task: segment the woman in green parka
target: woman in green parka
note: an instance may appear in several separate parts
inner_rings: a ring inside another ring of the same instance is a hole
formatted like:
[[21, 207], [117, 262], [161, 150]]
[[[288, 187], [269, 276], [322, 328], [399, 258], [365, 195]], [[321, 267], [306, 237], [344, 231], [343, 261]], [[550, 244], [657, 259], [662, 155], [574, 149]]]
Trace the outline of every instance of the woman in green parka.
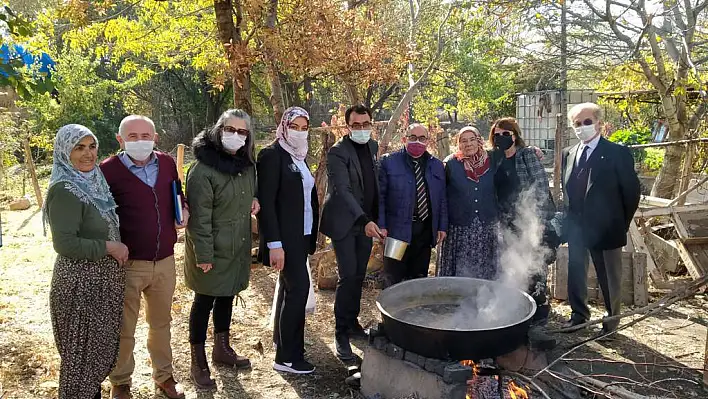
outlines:
[[254, 139], [249, 114], [239, 109], [231, 109], [222, 114], [214, 127], [199, 134], [193, 142], [193, 149], [196, 160], [187, 173], [186, 192], [190, 213], [186, 236], [185, 283], [195, 294], [190, 315], [191, 375], [194, 382], [199, 388], [215, 388], [215, 382], [210, 376], [204, 346], [206, 340], [209, 317], [213, 308], [214, 340], [212, 362], [245, 369], [251, 366], [248, 358], [237, 355], [230, 345], [229, 336], [233, 302], [236, 295], [248, 286], [250, 273], [251, 253], [251, 215], [259, 212], [259, 205], [256, 199], [256, 178], [254, 154]]

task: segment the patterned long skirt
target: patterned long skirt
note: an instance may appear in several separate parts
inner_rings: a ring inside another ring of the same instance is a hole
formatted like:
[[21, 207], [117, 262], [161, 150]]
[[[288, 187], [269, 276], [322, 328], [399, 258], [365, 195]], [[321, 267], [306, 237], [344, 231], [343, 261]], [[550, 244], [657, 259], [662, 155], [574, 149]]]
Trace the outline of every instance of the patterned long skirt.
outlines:
[[436, 275], [441, 276], [448, 276], [471, 277], [491, 280], [495, 278], [497, 273], [498, 255], [497, 251], [498, 245], [497, 225], [484, 223], [476, 218], [471, 225], [465, 226], [449, 225], [447, 237], [439, 248]]
[[90, 399], [100, 392], [100, 385], [108, 375], [114, 366], [117, 358], [124, 297], [125, 271], [112, 257], [107, 256], [97, 261], [77, 260], [60, 256], [56, 259], [50, 291], [50, 308], [55, 342], [61, 358], [59, 390], [59, 399]]

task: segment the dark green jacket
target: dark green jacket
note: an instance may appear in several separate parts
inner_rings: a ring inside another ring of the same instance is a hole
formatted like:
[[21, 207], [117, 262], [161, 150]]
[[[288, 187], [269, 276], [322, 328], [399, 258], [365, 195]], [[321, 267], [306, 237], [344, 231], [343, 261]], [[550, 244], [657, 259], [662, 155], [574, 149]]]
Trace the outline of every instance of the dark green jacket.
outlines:
[[[251, 207], [255, 194], [255, 167], [249, 167], [236, 174], [222, 172], [197, 160], [189, 170], [186, 180], [186, 195], [189, 207], [190, 216], [186, 232], [185, 255], [185, 284], [196, 293], [213, 296], [232, 296], [247, 288], [249, 282], [251, 258]], [[205, 274], [196, 264], [211, 263], [213, 268]]]

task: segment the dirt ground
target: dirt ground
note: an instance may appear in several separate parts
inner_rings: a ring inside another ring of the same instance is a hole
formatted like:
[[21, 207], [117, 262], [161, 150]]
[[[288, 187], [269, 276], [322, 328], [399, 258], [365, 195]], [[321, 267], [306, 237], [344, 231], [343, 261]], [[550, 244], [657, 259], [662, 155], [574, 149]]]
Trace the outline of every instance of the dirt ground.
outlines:
[[[233, 343], [237, 351], [250, 357], [253, 363], [253, 371], [242, 373], [223, 368], [212, 369], [218, 383], [218, 392], [197, 392], [189, 381], [188, 318], [192, 295], [182, 282], [183, 244], [178, 244], [176, 248], [179, 281], [173, 307], [173, 345], [177, 379], [184, 383], [189, 398], [362, 398], [359, 393], [348, 388], [344, 382], [346, 371], [333, 353], [333, 291], [319, 291], [316, 313], [307, 317], [306, 356], [318, 367], [313, 376], [291, 377], [274, 372], [271, 367], [274, 354], [268, 322], [276, 275], [262, 266], [253, 270], [249, 289], [242, 293], [244, 301], [235, 307], [232, 325]], [[59, 358], [54, 346], [48, 307], [49, 288], [55, 255], [50, 242], [42, 233], [41, 214], [36, 207], [26, 211], [2, 211], [3, 246], [0, 250], [0, 398], [56, 398]], [[570, 367], [599, 379], [605, 376], [617, 376], [607, 381], [619, 382], [622, 387], [642, 393], [674, 398], [707, 398], [708, 394], [700, 384], [708, 320], [708, 300], [704, 294], [683, 302], [620, 333], [618, 340], [607, 343], [592, 343], [567, 356]], [[145, 323], [140, 321], [136, 335], [136, 368], [133, 378], [133, 398], [140, 399], [155, 397], [150, 375], [151, 369], [145, 345], [147, 330]], [[378, 291], [368, 288], [364, 292], [361, 321], [364, 325], [377, 323], [379, 317], [374, 302]], [[575, 343], [592, 335], [598, 329], [589, 329], [582, 332], [559, 336], [560, 345], [548, 355], [551, 359], [560, 355]], [[571, 313], [565, 304], [555, 303], [551, 327], [555, 327]], [[593, 307], [593, 316], [602, 316], [600, 307]], [[628, 379], [643, 383], [645, 388], [638, 387]], [[104, 386], [104, 398], [108, 395], [108, 382]]]

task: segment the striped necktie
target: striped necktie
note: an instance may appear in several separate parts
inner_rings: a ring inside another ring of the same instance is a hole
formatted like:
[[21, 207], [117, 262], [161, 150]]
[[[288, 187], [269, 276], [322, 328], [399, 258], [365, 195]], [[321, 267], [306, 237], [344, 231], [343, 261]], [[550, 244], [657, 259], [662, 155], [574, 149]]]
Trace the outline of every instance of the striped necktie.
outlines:
[[416, 181], [416, 186], [417, 216], [420, 221], [424, 221], [428, 218], [429, 214], [427, 196], [423, 173], [420, 162], [421, 161], [415, 160], [413, 162]]

